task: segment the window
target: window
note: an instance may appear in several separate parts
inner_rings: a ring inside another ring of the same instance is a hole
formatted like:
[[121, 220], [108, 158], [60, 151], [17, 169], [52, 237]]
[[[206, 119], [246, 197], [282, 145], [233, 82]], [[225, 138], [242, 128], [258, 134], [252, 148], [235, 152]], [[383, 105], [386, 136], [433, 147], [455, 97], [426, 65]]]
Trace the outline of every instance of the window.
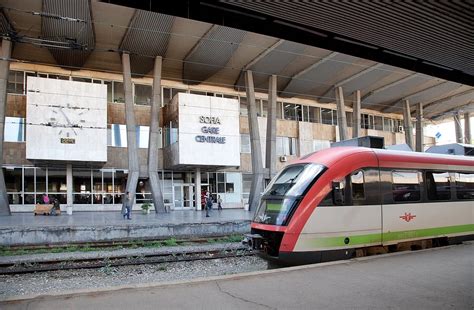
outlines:
[[392, 180], [393, 200], [396, 202], [400, 202], [419, 201], [421, 196], [420, 193], [420, 188], [419, 173], [416, 171], [392, 171]]
[[297, 140], [296, 138], [286, 137], [276, 137], [276, 154], [280, 156], [285, 155], [296, 155], [297, 153]]
[[135, 84], [135, 104], [140, 105], [151, 105], [152, 90], [152, 86], [148, 85], [143, 85]]
[[383, 120], [381, 116], [374, 116], [374, 126], [373, 126], [375, 130], [377, 130], [382, 131], [383, 129]]
[[324, 124], [332, 125], [333, 123], [333, 115], [332, 117], [333, 111], [329, 109], [321, 108], [321, 122]]
[[24, 72], [22, 71], [14, 71], [10, 70], [8, 79], [7, 92], [10, 93], [19, 94], [23, 94], [24, 92]]
[[25, 140], [25, 120], [24, 118], [14, 117], [5, 117], [4, 141], [9, 142], [24, 142]]
[[456, 193], [457, 199], [468, 200], [473, 200], [474, 198], [474, 173], [456, 173], [455, 176], [455, 181]]
[[346, 114], [346, 122], [348, 127], [352, 127], [353, 125], [353, 112], [345, 112]]
[[365, 114], [362, 114], [361, 117], [361, 128], [365, 129], [369, 129], [370, 127], [370, 122], [369, 115]]
[[346, 182], [344, 178], [340, 180], [334, 180], [331, 184], [331, 190], [321, 202], [320, 205], [323, 206], [343, 206], [345, 203], [345, 191], [346, 185], [345, 187]]
[[283, 103], [283, 113], [284, 119], [289, 120], [303, 121], [302, 120], [302, 110], [301, 105], [294, 104], [290, 103]]
[[77, 82], [81, 82], [92, 83], [92, 79], [90, 78], [76, 77], [72, 77], [72, 80]]
[[450, 178], [449, 173], [445, 172], [435, 172], [427, 171], [425, 174], [426, 180], [426, 184], [427, 196], [429, 200], [451, 200], [451, 193]]
[[316, 123], [321, 123], [320, 108], [316, 107], [309, 107], [309, 122]]
[[276, 113], [276, 114], [277, 119], [283, 119], [283, 113], [282, 115], [283, 107], [283, 102], [277, 102]]
[[162, 90], [162, 95], [163, 97], [162, 102], [162, 106], [165, 106], [169, 104], [171, 100], [171, 89], [169, 88], [164, 87]]
[[150, 127], [148, 126], [136, 126], [136, 134], [137, 146], [140, 148], [148, 148], [149, 140], [149, 131]]
[[23, 199], [22, 172], [22, 168], [12, 167], [5, 167], [4, 170], [4, 176], [6, 185], [6, 189], [8, 197], [9, 204], [23, 204]]
[[111, 124], [111, 137], [110, 142], [111, 142], [110, 146], [119, 147], [127, 147], [127, 138], [126, 125], [118, 124]]
[[262, 104], [262, 115], [263, 117], [267, 117], [268, 115], [268, 102], [269, 101], [261, 99], [263, 100], [261, 100]]
[[92, 181], [91, 170], [83, 170], [73, 169], [73, 204], [90, 204], [92, 201]]
[[106, 84], [107, 90], [107, 102], [113, 102], [113, 82], [111, 81], [104, 81], [105, 86]]
[[240, 139], [241, 137], [241, 148], [240, 152], [243, 153], [251, 153], [250, 138], [250, 136], [246, 134], [241, 134]]
[[393, 124], [393, 120], [389, 118], [385, 118], [384, 116], [383, 120], [384, 124], [384, 131], [392, 132], [394, 131]]
[[362, 170], [359, 170], [351, 175], [352, 195], [353, 200], [365, 200], [364, 179], [364, 174]]
[[242, 116], [246, 116], [248, 115], [247, 104], [247, 98], [245, 97], [240, 97], [240, 115]]
[[118, 103], [124, 103], [125, 101], [124, 86], [122, 82], [113, 81], [113, 102]]
[[325, 149], [330, 147], [330, 141], [326, 140], [313, 140], [313, 152]]

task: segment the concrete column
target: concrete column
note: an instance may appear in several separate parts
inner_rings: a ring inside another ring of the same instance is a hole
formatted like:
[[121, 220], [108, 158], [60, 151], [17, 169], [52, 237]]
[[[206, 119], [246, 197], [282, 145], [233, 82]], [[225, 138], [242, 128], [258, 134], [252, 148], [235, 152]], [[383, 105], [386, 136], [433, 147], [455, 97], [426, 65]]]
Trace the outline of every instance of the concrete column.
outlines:
[[403, 103], [403, 113], [404, 117], [403, 118], [404, 122], [405, 138], [406, 144], [412, 148], [413, 150], [413, 128], [411, 118], [410, 105], [408, 100], [404, 100]]
[[[138, 152], [136, 140], [136, 125], [134, 111], [134, 105], [132, 91], [132, 85], [130, 63], [130, 58], [128, 53], [122, 53], [122, 59], [125, 100], [125, 113], [127, 136], [128, 166], [128, 175], [126, 187], [126, 191], [130, 192], [132, 201], [135, 199], [136, 189], [139, 176], [139, 171]], [[122, 211], [124, 211], [124, 206], [122, 206]]]
[[248, 105], [248, 117], [251, 145], [251, 150], [252, 172], [253, 173], [251, 187], [249, 197], [249, 210], [255, 212], [259, 202], [261, 192], [263, 191], [263, 174], [262, 157], [258, 123], [254, 89], [253, 76], [251, 71], [245, 71], [245, 81]]
[[152, 193], [152, 197], [156, 213], [162, 213], [166, 212], [163, 200], [163, 196], [160, 182], [158, 174], [158, 139], [160, 134], [159, 129], [159, 114], [161, 106], [161, 82], [162, 60], [162, 56], [157, 56], [155, 59], [153, 83], [153, 96], [151, 104], [151, 117], [149, 137], [148, 158], [148, 174]]
[[271, 179], [275, 176], [277, 172], [276, 167], [276, 113], [277, 91], [277, 75], [272, 75], [269, 79], [268, 107], [267, 123], [266, 140], [266, 163], [265, 167], [268, 168], [269, 174], [269, 179]]
[[196, 168], [195, 185], [195, 198], [196, 210], [201, 211], [199, 210], [202, 210], [201, 202], [202, 204], [201, 197], [201, 170], [198, 166], [198, 168]]
[[7, 87], [9, 71], [9, 60], [11, 56], [12, 44], [10, 40], [4, 37], [2, 40], [1, 53], [1, 58], [5, 60], [0, 60], [0, 215], [11, 215], [6, 186], [4, 177], [3, 168], [3, 145], [4, 137], [5, 121], [5, 117], [7, 98]]
[[456, 142], [459, 143], [463, 143], [463, 139], [461, 125], [459, 112], [456, 112], [453, 117], [455, 129]]
[[360, 90], [354, 91], [353, 115], [353, 133], [352, 138], [356, 138], [360, 136], [361, 128], [361, 95]]
[[71, 165], [70, 163], [66, 165], [66, 172], [67, 192], [67, 197], [66, 195], [67, 201], [67, 206], [72, 206], [73, 204], [73, 178], [72, 163]]
[[416, 151], [419, 152], [423, 152], [424, 150], [424, 140], [423, 119], [423, 104], [419, 102], [416, 106], [416, 120], [417, 118], [416, 127]]
[[345, 112], [345, 105], [343, 91], [342, 87], [336, 87], [335, 90], [336, 98], [337, 110], [337, 114], [339, 133], [340, 141], [347, 140], [347, 124]]
[[465, 122], [464, 131], [465, 143], [467, 144], [471, 144], [472, 139], [471, 132], [470, 118], [470, 114], [471, 113], [467, 112], [465, 113], [464, 114], [464, 124]]

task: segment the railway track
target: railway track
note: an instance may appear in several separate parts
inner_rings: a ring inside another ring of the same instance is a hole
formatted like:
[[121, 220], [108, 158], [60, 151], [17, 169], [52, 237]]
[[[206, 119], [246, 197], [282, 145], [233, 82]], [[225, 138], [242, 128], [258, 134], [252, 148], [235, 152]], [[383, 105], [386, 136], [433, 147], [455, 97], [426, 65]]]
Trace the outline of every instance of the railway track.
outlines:
[[0, 275], [7, 275], [64, 270], [94, 268], [106, 268], [130, 265], [151, 264], [203, 260], [207, 260], [255, 255], [255, 253], [243, 246], [239, 247], [225, 248], [211, 250], [203, 249], [189, 249], [181, 251], [165, 252], [138, 254], [130, 254], [114, 255], [97, 258], [88, 258], [49, 259], [37, 261], [4, 262], [0, 262]]

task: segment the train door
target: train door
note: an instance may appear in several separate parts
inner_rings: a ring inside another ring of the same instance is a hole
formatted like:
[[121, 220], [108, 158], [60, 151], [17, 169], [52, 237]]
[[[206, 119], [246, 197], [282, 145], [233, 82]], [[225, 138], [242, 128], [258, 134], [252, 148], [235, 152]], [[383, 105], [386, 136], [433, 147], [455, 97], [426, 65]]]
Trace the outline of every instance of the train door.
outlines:
[[421, 172], [414, 170], [395, 169], [381, 171], [382, 183], [384, 187], [382, 190], [383, 194], [383, 244], [388, 245], [412, 239], [417, 239], [416, 230], [419, 229], [419, 220], [416, 216], [420, 216], [420, 212], [426, 212], [427, 206], [422, 203], [422, 177]]

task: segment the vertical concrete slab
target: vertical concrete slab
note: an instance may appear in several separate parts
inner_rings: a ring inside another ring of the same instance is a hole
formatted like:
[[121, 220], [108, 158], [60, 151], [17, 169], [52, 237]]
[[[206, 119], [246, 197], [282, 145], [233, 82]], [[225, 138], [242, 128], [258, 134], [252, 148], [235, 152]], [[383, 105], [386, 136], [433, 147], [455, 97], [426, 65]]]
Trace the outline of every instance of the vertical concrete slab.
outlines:
[[162, 56], [157, 56], [155, 59], [153, 83], [153, 98], [151, 104], [150, 130], [149, 135], [148, 160], [148, 167], [149, 183], [151, 187], [152, 195], [155, 211], [157, 213], [165, 213], [166, 211], [164, 204], [162, 191], [158, 173], [158, 139], [160, 134], [159, 129], [159, 117], [161, 105], [161, 82], [162, 60]]
[[[130, 192], [133, 201], [135, 197], [137, 184], [139, 176], [139, 171], [138, 152], [136, 140], [136, 124], [134, 110], [134, 106], [132, 90], [132, 86], [130, 62], [130, 57], [128, 53], [123, 53], [122, 56], [123, 78], [124, 82], [125, 102], [125, 112], [127, 136], [128, 166], [128, 175], [126, 187], [126, 191]], [[124, 206], [122, 206], [122, 211], [124, 211]]]
[[460, 116], [459, 112], [455, 112], [454, 116], [453, 117], [455, 129], [455, 135], [457, 144], [458, 143], [463, 143], [462, 129], [461, 126]]
[[73, 164], [69, 163], [67, 164], [66, 165], [66, 178], [67, 190], [67, 194], [66, 199], [67, 197], [66, 204], [68, 206], [73, 206], [73, 178], [72, 165]]
[[9, 60], [11, 56], [12, 44], [9, 39], [4, 37], [2, 40], [1, 52], [0, 67], [0, 136], [0, 203], [0, 215], [11, 215], [6, 186], [3, 170], [3, 147], [5, 124], [5, 117], [7, 98], [7, 86], [9, 71]]
[[471, 144], [472, 140], [471, 131], [470, 117], [470, 113], [469, 112], [465, 112], [467, 113], [464, 113], [464, 124], [465, 122], [464, 131], [465, 143], [467, 144]]
[[352, 138], [356, 138], [360, 136], [361, 128], [361, 94], [360, 90], [354, 91], [353, 115], [353, 133]]
[[424, 147], [423, 142], [424, 142], [423, 123], [423, 105], [421, 102], [416, 104], [416, 120], [417, 118], [416, 127], [416, 151], [418, 152], [422, 152], [424, 151]]
[[343, 91], [342, 87], [336, 87], [335, 90], [336, 97], [337, 111], [338, 126], [339, 132], [339, 137], [341, 141], [346, 140], [347, 140], [347, 124], [345, 110], [345, 105]]
[[277, 76], [275, 75], [269, 76], [268, 108], [267, 122], [266, 139], [266, 161], [265, 167], [268, 168], [269, 174], [268, 178], [271, 179], [275, 176], [277, 172], [276, 167], [276, 114], [277, 92]]
[[404, 100], [403, 103], [403, 117], [405, 133], [405, 141], [408, 146], [413, 149], [413, 127], [411, 119], [410, 105], [408, 100]]
[[252, 180], [249, 198], [249, 210], [254, 212], [258, 206], [260, 195], [263, 189], [263, 171], [260, 138], [255, 97], [254, 85], [252, 71], [245, 71], [245, 81], [248, 105], [248, 117], [251, 145], [252, 176]]

